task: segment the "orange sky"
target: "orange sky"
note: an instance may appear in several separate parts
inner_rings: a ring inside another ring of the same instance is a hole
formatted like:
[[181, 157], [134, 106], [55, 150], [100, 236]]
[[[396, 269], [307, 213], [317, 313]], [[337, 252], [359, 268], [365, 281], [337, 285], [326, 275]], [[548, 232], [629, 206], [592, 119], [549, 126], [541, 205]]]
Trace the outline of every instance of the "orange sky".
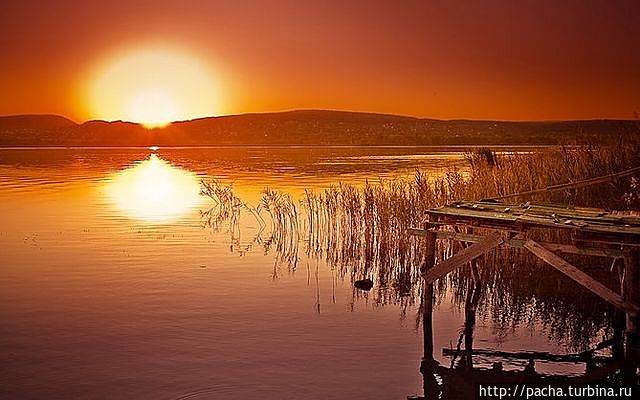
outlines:
[[93, 79], [105, 66], [123, 54], [151, 48], [167, 48], [183, 52], [205, 66], [218, 86], [212, 115], [308, 108], [323, 108], [394, 113], [436, 118], [531, 119], [633, 118], [640, 110], [640, 1], [553, 0], [413, 1], [398, 2], [384, 1], [163, 1], [23, 1], [5, 0], [0, 13], [0, 115], [20, 113], [58, 113], [80, 121], [102, 115], [91, 107], [88, 93]]

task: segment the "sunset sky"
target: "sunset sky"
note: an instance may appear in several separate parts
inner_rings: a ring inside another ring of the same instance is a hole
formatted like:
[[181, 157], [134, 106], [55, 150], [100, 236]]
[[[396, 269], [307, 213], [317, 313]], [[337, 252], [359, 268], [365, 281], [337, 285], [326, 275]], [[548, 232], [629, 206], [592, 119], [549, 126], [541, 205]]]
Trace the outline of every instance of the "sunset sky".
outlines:
[[25, 1], [4, 0], [0, 17], [0, 115], [24, 113], [57, 113], [79, 121], [96, 118], [111, 119], [147, 118], [146, 113], [161, 110], [168, 119], [183, 119], [201, 116], [311, 108], [381, 112], [447, 119], [456, 118], [519, 120], [611, 118], [632, 119], [640, 110], [640, 1], [539, 0], [427, 1], [197, 1], [193, 0], [105, 1]]

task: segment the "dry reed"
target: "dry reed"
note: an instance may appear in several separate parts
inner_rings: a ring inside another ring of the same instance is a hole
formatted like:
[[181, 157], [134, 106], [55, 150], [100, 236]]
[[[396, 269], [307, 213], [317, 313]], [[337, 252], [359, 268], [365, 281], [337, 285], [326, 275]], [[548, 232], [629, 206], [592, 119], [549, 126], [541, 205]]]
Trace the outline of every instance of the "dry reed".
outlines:
[[[475, 200], [521, 192], [613, 173], [640, 165], [640, 140], [633, 138], [612, 146], [548, 148], [529, 153], [498, 154], [485, 147], [468, 153], [469, 172], [450, 171], [440, 178], [434, 179], [417, 170], [412, 180], [401, 179], [384, 181], [357, 186], [341, 184], [321, 190], [306, 190], [298, 204], [286, 193], [265, 189], [259, 207], [250, 207], [235, 196], [230, 188], [215, 182], [203, 183], [203, 193], [218, 202], [215, 208], [203, 214], [215, 228], [225, 219], [237, 225], [239, 211], [247, 210], [264, 226], [260, 211], [266, 210], [272, 222], [270, 237], [261, 241], [267, 249], [274, 246], [280, 261], [295, 270], [298, 260], [299, 243], [304, 243], [306, 256], [323, 259], [340, 276], [353, 280], [369, 277], [376, 281], [375, 304], [397, 303], [405, 306], [419, 300], [422, 287], [418, 268], [423, 256], [418, 240], [406, 234], [406, 228], [419, 226], [427, 209], [460, 200]], [[479, 308], [490, 313], [494, 325], [504, 331], [512, 330], [523, 324], [531, 324], [536, 314], [551, 336], [559, 340], [566, 336], [571, 337], [567, 344], [573, 348], [582, 347], [605, 327], [610, 308], [586, 292], [582, 302], [575, 302], [575, 288], [564, 277], [519, 252], [501, 250], [479, 261], [484, 293]], [[590, 187], [538, 194], [529, 198], [517, 198], [516, 201], [540, 201], [623, 210], [640, 210], [639, 176]], [[463, 306], [469, 273], [463, 269], [438, 282], [437, 289], [439, 302], [450, 291], [459, 306]], [[450, 256], [458, 244], [442, 240], [438, 247], [440, 259]]]

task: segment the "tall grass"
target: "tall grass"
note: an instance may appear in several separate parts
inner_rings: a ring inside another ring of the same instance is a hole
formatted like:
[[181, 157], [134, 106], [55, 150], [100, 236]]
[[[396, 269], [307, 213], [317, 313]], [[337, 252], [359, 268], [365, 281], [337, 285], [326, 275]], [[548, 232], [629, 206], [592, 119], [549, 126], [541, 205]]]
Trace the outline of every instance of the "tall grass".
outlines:
[[[342, 277], [350, 279], [373, 278], [376, 283], [374, 302], [378, 304], [396, 303], [407, 305], [419, 301], [422, 284], [419, 269], [423, 256], [420, 240], [406, 234], [406, 228], [420, 226], [427, 209], [460, 200], [480, 200], [610, 174], [640, 165], [640, 139], [634, 137], [611, 146], [549, 148], [529, 153], [498, 154], [485, 147], [466, 154], [470, 169], [463, 171], [450, 171], [436, 180], [418, 170], [412, 179], [387, 180], [358, 186], [340, 184], [321, 190], [307, 190], [297, 202], [286, 193], [265, 189], [260, 203], [255, 209], [239, 200], [230, 190], [216, 183], [205, 183], [203, 193], [215, 200], [219, 210], [208, 214], [216, 223], [225, 218], [237, 224], [237, 214], [244, 209], [260, 221], [265, 210], [272, 221], [270, 237], [262, 242], [268, 246], [274, 246], [280, 260], [295, 270], [301, 245], [306, 256], [322, 259]], [[483, 283], [480, 308], [489, 314], [495, 326], [506, 332], [531, 323], [537, 314], [550, 335], [559, 340], [566, 336], [571, 337], [568, 346], [575, 348], [583, 346], [605, 326], [611, 309], [586, 291], [578, 303], [574, 294], [583, 292], [560, 274], [531, 257], [513, 250], [496, 252], [480, 260], [480, 272]], [[514, 198], [513, 202], [538, 201], [621, 210], [640, 210], [640, 192], [639, 175], [591, 187], [538, 194], [534, 196]], [[438, 300], [442, 301], [450, 292], [460, 308], [464, 303], [469, 271], [461, 269], [440, 280], [437, 287]], [[459, 249], [459, 242], [440, 241], [438, 245], [438, 259], [448, 258]], [[615, 280], [610, 274], [602, 277], [614, 286]]]
[[[516, 154], [497, 157], [487, 155], [486, 150], [472, 153], [468, 156], [471, 167], [470, 177], [451, 192], [452, 198], [474, 200], [523, 192], [559, 184], [573, 182], [618, 172], [640, 165], [640, 143], [637, 139], [616, 146], [584, 147], [565, 147], [548, 149], [530, 154]], [[564, 203], [572, 205], [597, 207], [613, 210], [640, 209], [640, 200], [638, 196], [638, 176], [634, 178], [615, 180], [608, 183], [577, 189], [568, 189], [563, 191], [551, 192], [519, 198], [524, 200]]]

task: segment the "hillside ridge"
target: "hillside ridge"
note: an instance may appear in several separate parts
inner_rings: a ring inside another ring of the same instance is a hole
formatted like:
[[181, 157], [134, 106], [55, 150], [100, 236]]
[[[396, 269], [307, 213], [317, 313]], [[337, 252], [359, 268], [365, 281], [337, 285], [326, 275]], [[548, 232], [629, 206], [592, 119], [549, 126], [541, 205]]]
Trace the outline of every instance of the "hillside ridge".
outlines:
[[519, 121], [497, 121], [460, 119], [444, 120], [387, 114], [331, 110], [292, 110], [279, 112], [253, 113], [208, 117], [175, 122], [163, 128], [148, 129], [133, 122], [92, 120], [78, 124], [65, 117], [49, 114], [16, 115], [0, 117], [0, 146], [139, 146], [160, 145], [171, 146], [236, 145], [465, 145], [571, 144], [594, 143], [613, 140], [623, 134], [640, 134], [640, 121], [634, 120]]

